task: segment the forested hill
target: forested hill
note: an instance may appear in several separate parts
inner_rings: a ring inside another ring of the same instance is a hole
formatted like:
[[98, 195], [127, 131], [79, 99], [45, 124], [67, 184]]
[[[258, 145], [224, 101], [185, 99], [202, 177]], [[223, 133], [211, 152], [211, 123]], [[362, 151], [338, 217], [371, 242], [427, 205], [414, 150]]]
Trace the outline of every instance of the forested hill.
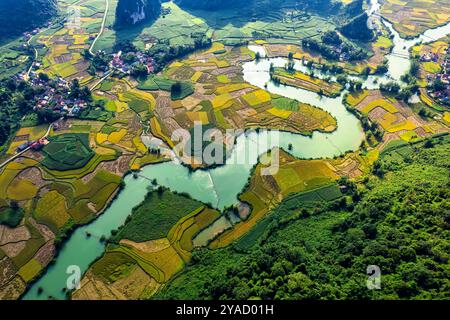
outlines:
[[215, 10], [226, 9], [231, 7], [248, 6], [252, 6], [254, 1], [255, 0], [249, 0], [245, 1], [241, 0], [177, 0], [178, 4], [182, 7], [191, 9], [210, 10]]
[[119, 0], [116, 11], [116, 27], [121, 28], [137, 25], [141, 24], [145, 22], [150, 22], [155, 20], [159, 17], [161, 10], [161, 4], [160, 0]]
[[368, 41], [372, 40], [373, 36], [373, 31], [368, 28], [367, 23], [368, 18], [367, 13], [362, 13], [362, 14], [352, 19], [347, 23], [340, 28], [341, 32], [347, 37], [353, 39], [363, 41]]
[[[271, 213], [273, 220], [261, 236], [256, 236], [263, 225], [258, 226], [231, 248], [216, 250], [202, 250], [195, 253], [192, 259], [195, 263], [163, 289], [157, 298], [210, 299], [247, 299], [251, 298], [274, 299], [450, 299], [449, 263], [450, 243], [450, 138], [446, 136], [411, 146], [407, 145], [386, 153], [374, 168], [374, 174], [358, 188], [347, 181], [348, 189], [345, 197], [333, 203], [299, 203], [289, 198]], [[368, 291], [366, 284], [368, 277], [366, 270], [369, 265], [378, 265], [381, 272], [381, 289]]]
[[30, 30], [41, 25], [55, 14], [57, 10], [56, 0], [0, 0], [0, 41], [19, 35], [25, 31]]
[[339, 8], [341, 7], [342, 3], [338, 1], [328, 0], [175, 0], [183, 8], [191, 9], [208, 10], [210, 11], [215, 10], [226, 10], [232, 8], [238, 8], [246, 10], [259, 11], [264, 11], [267, 13], [272, 13], [271, 10], [276, 10], [282, 7], [297, 7], [303, 10], [320, 10], [323, 12], [332, 12], [336, 13]]
[[330, 17], [340, 28], [341, 32], [347, 37], [354, 40], [367, 41], [371, 40], [373, 36], [373, 32], [367, 26], [367, 14], [364, 13], [363, 6], [363, 0], [356, 0], [344, 5], [341, 1], [329, 0], [175, 0], [183, 9], [190, 10], [218, 11], [222, 10], [237, 9], [242, 10], [249, 18], [254, 17], [264, 17], [285, 9], [298, 9], [313, 13], [318, 15]]

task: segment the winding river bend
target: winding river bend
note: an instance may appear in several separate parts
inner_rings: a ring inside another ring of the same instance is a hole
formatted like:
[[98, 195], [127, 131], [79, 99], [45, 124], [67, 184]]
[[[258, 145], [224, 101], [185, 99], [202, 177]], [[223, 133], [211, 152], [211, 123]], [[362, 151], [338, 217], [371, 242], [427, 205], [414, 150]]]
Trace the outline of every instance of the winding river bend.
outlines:
[[[23, 298], [31, 300], [46, 299], [50, 296], [57, 299], [66, 299], [64, 291], [68, 275], [66, 271], [69, 266], [77, 265], [83, 274], [92, 262], [103, 254], [105, 245], [98, 240], [102, 236], [109, 237], [112, 230], [116, 229], [123, 224], [133, 208], [142, 202], [151, 184], [149, 179], [157, 179], [158, 183], [175, 191], [188, 193], [195, 199], [213, 204], [218, 210], [236, 203], [238, 194], [246, 184], [251, 169], [257, 162], [258, 156], [274, 147], [282, 147], [287, 150], [289, 144], [293, 145], [292, 155], [301, 158], [314, 158], [333, 157], [358, 148], [364, 136], [358, 119], [347, 111], [343, 103], [343, 94], [336, 98], [326, 98], [305, 90], [287, 86], [278, 86], [270, 82], [269, 70], [271, 62], [276, 66], [284, 66], [286, 62], [282, 57], [249, 62], [243, 65], [244, 79], [251, 84], [267, 90], [272, 93], [307, 103], [327, 111], [337, 120], [338, 129], [331, 133], [314, 132], [311, 137], [283, 132], [271, 131], [250, 132], [239, 136], [231, 155], [231, 159], [245, 153], [247, 158], [244, 164], [229, 162], [217, 168], [192, 172], [175, 161], [146, 166], [142, 169], [141, 176], [136, 179], [130, 174], [124, 178], [125, 186], [107, 210], [94, 221], [88, 225], [78, 228], [60, 250], [55, 262], [37, 282], [33, 284]], [[395, 46], [388, 58], [390, 62], [388, 76], [378, 77], [368, 77], [364, 82], [364, 86], [370, 89], [375, 89], [383, 82], [393, 80], [399, 81], [401, 75], [409, 70], [410, 62], [407, 57], [409, 48], [420, 42], [431, 42], [450, 33], [450, 24], [425, 32], [416, 39], [406, 40], [401, 38], [389, 22], [383, 21], [394, 36], [393, 42]], [[261, 51], [262, 47], [251, 46], [252, 51]], [[302, 66], [298, 62], [295, 67], [301, 70]], [[44, 293], [38, 294], [38, 288], [42, 288]], [[86, 237], [86, 233], [91, 233], [91, 237]], [[379, 9], [374, 9], [371, 14], [375, 13]], [[378, 3], [374, 0], [371, 5]]]

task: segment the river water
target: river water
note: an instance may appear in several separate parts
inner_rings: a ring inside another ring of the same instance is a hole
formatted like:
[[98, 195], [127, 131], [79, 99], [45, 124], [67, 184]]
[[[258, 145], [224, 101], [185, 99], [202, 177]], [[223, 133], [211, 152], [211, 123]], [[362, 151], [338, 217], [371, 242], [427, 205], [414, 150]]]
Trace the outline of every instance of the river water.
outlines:
[[[364, 136], [358, 119], [346, 110], [342, 102], [343, 94], [336, 98], [321, 97], [309, 91], [288, 86], [278, 86], [270, 82], [269, 68], [271, 63], [282, 68], [287, 62], [283, 57], [249, 62], [243, 65], [244, 79], [251, 84], [265, 89], [269, 92], [310, 104], [327, 111], [337, 120], [337, 130], [331, 133], [314, 132], [311, 137], [283, 132], [262, 130], [258, 133], [253, 131], [238, 136], [230, 157], [225, 165], [208, 170], [199, 170], [191, 172], [176, 161], [167, 162], [144, 167], [137, 179], [130, 174], [124, 178], [125, 186], [105, 212], [90, 224], [77, 229], [65, 243], [59, 253], [54, 264], [50, 266], [42, 277], [28, 290], [22, 299], [47, 299], [51, 296], [57, 299], [65, 299], [64, 289], [68, 275], [66, 271], [69, 266], [78, 266], [82, 274], [87, 270], [90, 264], [103, 254], [105, 245], [99, 241], [101, 236], [109, 237], [112, 231], [122, 225], [133, 208], [142, 202], [151, 184], [150, 179], [157, 179], [158, 183], [175, 191], [188, 193], [195, 199], [209, 203], [219, 209], [238, 203], [237, 196], [248, 180], [251, 168], [258, 162], [258, 156], [275, 147], [283, 147], [286, 151], [291, 143], [294, 149], [290, 153], [299, 158], [316, 158], [333, 157], [358, 148]], [[442, 27], [427, 31], [416, 39], [406, 40], [401, 38], [389, 22], [383, 21], [394, 36], [393, 40], [395, 47], [392, 54], [388, 56], [390, 62], [388, 75], [381, 77], [369, 77], [364, 80], [364, 86], [370, 89], [375, 89], [383, 82], [400, 79], [401, 75], [409, 70], [410, 63], [407, 57], [409, 48], [420, 42], [431, 42], [450, 33], [450, 23]], [[250, 46], [250, 49], [265, 56], [264, 47]], [[294, 68], [304, 71], [303, 67], [298, 60]], [[233, 161], [233, 159], [240, 159], [245, 154], [245, 161]], [[377, 12], [379, 7], [372, 7], [372, 14]], [[38, 294], [38, 288], [42, 288], [44, 293]], [[373, 0], [371, 5], [376, 5], [377, 1]], [[87, 233], [92, 235], [87, 238]]]

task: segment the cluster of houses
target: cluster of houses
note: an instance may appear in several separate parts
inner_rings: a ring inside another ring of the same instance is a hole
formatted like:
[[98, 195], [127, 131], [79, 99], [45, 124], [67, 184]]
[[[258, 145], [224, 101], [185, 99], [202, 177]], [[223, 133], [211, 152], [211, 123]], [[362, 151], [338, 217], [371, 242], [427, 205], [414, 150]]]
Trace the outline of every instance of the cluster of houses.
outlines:
[[25, 43], [29, 41], [33, 36], [37, 34], [42, 30], [51, 26], [51, 22], [49, 20], [48, 22], [39, 28], [36, 28], [31, 31], [24, 32], [23, 34], [23, 38], [25, 42]]
[[33, 87], [40, 87], [44, 89], [40, 95], [38, 95], [35, 110], [46, 108], [70, 117], [71, 116], [77, 116], [81, 111], [89, 106], [88, 101], [81, 99], [74, 99], [70, 97], [70, 87], [68, 82], [64, 78], [60, 77], [50, 80], [43, 80], [38, 76], [32, 72], [30, 79], [30, 82]]
[[[88, 100], [78, 99], [71, 98], [70, 84], [62, 77], [58, 77], [54, 79], [48, 79], [40, 77], [38, 73], [31, 71], [28, 81], [33, 88], [39, 88], [39, 94], [36, 95], [36, 103], [33, 110], [46, 109], [59, 113], [63, 116], [74, 117], [79, 115], [81, 111], [89, 106]], [[22, 73], [15, 76], [16, 80], [24, 80], [26, 74]]]
[[439, 54], [433, 52], [429, 52], [422, 55], [421, 56], [419, 60], [421, 61], [419, 62], [438, 62], [439, 58]]
[[[428, 87], [428, 94], [439, 103], [450, 106], [450, 46], [446, 49], [446, 53], [442, 63], [441, 64], [441, 71], [434, 75], [428, 75], [427, 77], [428, 83], [434, 83], [438, 80], [440, 80], [441, 85], [437, 87], [432, 85]], [[439, 61], [439, 55], [431, 53], [421, 57], [421, 62], [422, 61], [431, 61], [435, 62]], [[422, 60], [423, 59], [430, 59], [432, 60]]]
[[23, 38], [25, 42], [29, 41], [31, 38], [39, 32], [39, 29], [36, 29], [32, 30], [33, 31], [23, 33]]
[[154, 59], [150, 56], [143, 52], [137, 51], [139, 52], [129, 52], [124, 55], [120, 50], [117, 54], [113, 54], [113, 58], [111, 62], [111, 66], [120, 71], [126, 74], [130, 74], [131, 70], [136, 66], [140, 64], [144, 65], [147, 69], [147, 73], [154, 73], [155, 69], [154, 63]]

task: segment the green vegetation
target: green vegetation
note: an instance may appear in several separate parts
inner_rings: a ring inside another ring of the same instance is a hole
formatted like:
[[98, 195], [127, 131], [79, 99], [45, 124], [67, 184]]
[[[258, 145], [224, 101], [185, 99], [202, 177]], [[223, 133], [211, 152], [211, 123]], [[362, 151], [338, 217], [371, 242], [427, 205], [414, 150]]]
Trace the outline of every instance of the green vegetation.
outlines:
[[181, 100], [194, 93], [194, 88], [192, 84], [187, 82], [182, 82], [176, 81], [171, 87], [171, 99], [174, 100]]
[[[292, 204], [292, 197], [288, 198], [278, 207], [271, 212], [272, 221], [258, 232], [259, 243], [248, 249], [240, 246], [218, 250], [197, 250], [192, 257], [193, 265], [162, 289], [156, 298], [173, 299], [245, 299], [253, 298], [276, 299], [448, 299], [449, 245], [448, 231], [450, 227], [449, 202], [449, 166], [450, 138], [446, 136], [413, 145], [405, 145], [383, 154], [375, 172], [383, 178], [372, 176], [367, 183], [358, 187], [347, 181], [340, 182], [349, 188], [344, 198], [311, 206], [303, 201]], [[366, 285], [368, 265], [379, 265], [382, 275], [381, 290], [367, 290]]]
[[[0, 154], [5, 161], [18, 147], [46, 136], [48, 124], [60, 119], [49, 133], [49, 143], [38, 150], [34, 147], [1, 168], [0, 201], [1, 248], [0, 257], [5, 268], [0, 290], [0, 298], [12, 291], [10, 284], [17, 280], [23, 287], [13, 294], [18, 296], [49, 263], [73, 227], [93, 221], [113, 199], [127, 171], [137, 172], [143, 165], [168, 160], [163, 149], [147, 146], [151, 134], [174, 146], [170, 133], [178, 127], [189, 129], [192, 137], [199, 121], [204, 131], [214, 128], [264, 128], [309, 134], [315, 129], [330, 132], [338, 125], [329, 113], [312, 106], [272, 94], [246, 83], [240, 68], [246, 61], [263, 59], [248, 48], [248, 43], [264, 44], [269, 56], [288, 56], [287, 68], [271, 68], [272, 80], [329, 96], [337, 96], [348, 81], [347, 102], [358, 112], [367, 137], [359, 150], [332, 159], [298, 160], [281, 151], [279, 172], [270, 176], [261, 175], [262, 164], [255, 166], [244, 190], [238, 197], [242, 206], [228, 208], [222, 213], [184, 194], [173, 193], [154, 182], [143, 203], [135, 207], [123, 226], [98, 240], [107, 244], [105, 254], [92, 265], [80, 290], [90, 298], [146, 299], [162, 288], [156, 298], [221, 299], [449, 299], [450, 208], [449, 203], [449, 137], [444, 135], [423, 141], [422, 137], [437, 132], [447, 132], [448, 112], [442, 119], [433, 113], [414, 115], [422, 105], [413, 105], [411, 110], [393, 98], [406, 100], [418, 90], [420, 64], [413, 62], [410, 73], [401, 78], [409, 87], [401, 88], [394, 82], [380, 85], [387, 98], [373, 99], [371, 89], [361, 93], [363, 82], [348, 80], [344, 72], [385, 74], [388, 70], [387, 60], [383, 60], [392, 44], [383, 27], [375, 44], [360, 43], [372, 40], [373, 32], [367, 28], [367, 14], [363, 12], [363, 0], [342, 1], [326, 0], [228, 0], [225, 7], [222, 0], [111, 0], [105, 27], [99, 34], [105, 4], [104, 0], [60, 0], [59, 20], [47, 28], [22, 36], [0, 47]], [[24, 26], [9, 25], [3, 28], [5, 11], [17, 16], [16, 7], [0, 10], [0, 43], [3, 33], [14, 37], [45, 22], [54, 12], [58, 0], [20, 0], [20, 12], [42, 6], [28, 22], [26, 13], [17, 20]], [[182, 157], [197, 160], [201, 152], [216, 144], [226, 157], [223, 141], [203, 141], [201, 146], [187, 144]], [[367, 265], [378, 265], [382, 273], [382, 290], [366, 290]], [[305, 65], [331, 75], [324, 79], [294, 71], [294, 58], [303, 60]], [[112, 53], [121, 51], [129, 76], [115, 68], [108, 70]], [[69, 24], [73, 10], [79, 11], [81, 28], [75, 32]], [[439, 72], [437, 61], [421, 65], [427, 73]], [[91, 55], [89, 48], [97, 33], [99, 38]], [[444, 82], [436, 81], [431, 86], [444, 90]], [[104, 75], [107, 79], [98, 87], [96, 82]], [[387, 141], [400, 137], [407, 142]], [[30, 75], [23, 73], [33, 63]], [[340, 74], [335, 84], [331, 74]], [[289, 143], [289, 152], [299, 147]], [[384, 130], [397, 136], [383, 136]], [[3, 5], [19, 1], [3, 0]]]
[[139, 113], [150, 110], [149, 109], [149, 106], [145, 100], [140, 99], [134, 95], [128, 92], [123, 95], [124, 97], [127, 101], [128, 106], [134, 111], [137, 113]]
[[4, 148], [4, 144], [8, 141], [12, 133], [19, 128], [21, 118], [32, 111], [35, 94], [34, 89], [28, 84], [24, 82], [17, 82], [11, 79], [4, 79], [0, 84], [0, 146], [0, 150]]
[[144, 80], [140, 82], [137, 89], [152, 91], [161, 90], [171, 92], [171, 96], [172, 100], [181, 100], [194, 93], [194, 88], [192, 84], [188, 82], [171, 80], [162, 76], [155, 76], [153, 75], [148, 77]]
[[149, 192], [144, 201], [134, 209], [129, 221], [119, 231], [111, 240], [117, 242], [124, 238], [132, 241], [139, 242], [158, 239], [166, 237], [172, 226], [180, 219], [196, 209], [204, 205], [181, 194], [175, 194], [164, 188], [160, 188], [156, 191]]
[[354, 18], [346, 24], [340, 28], [342, 34], [349, 38], [363, 41], [367, 41], [372, 40], [374, 35], [372, 30], [368, 28], [367, 23], [368, 18], [367, 13], [362, 13], [362, 14]]
[[298, 102], [295, 100], [290, 99], [282, 97], [283, 98], [273, 99], [272, 101], [272, 105], [276, 108], [281, 110], [294, 111], [298, 111], [299, 107], [298, 106]]
[[41, 163], [50, 170], [58, 170], [62, 171], [78, 169], [84, 167], [91, 159], [95, 153], [90, 149], [89, 142], [89, 134], [68, 133], [52, 137], [49, 138], [50, 143], [44, 147], [42, 151], [46, 158]]
[[105, 110], [103, 107], [99, 106], [93, 106], [86, 108], [82, 111], [78, 117], [79, 119], [86, 120], [92, 120], [105, 121], [105, 122], [113, 118], [114, 117], [114, 113], [110, 111]]
[[5, 79], [9, 78], [18, 73], [22, 72], [26, 69], [29, 64], [29, 55], [33, 53], [27, 48], [21, 47], [24, 41], [21, 39], [17, 39], [17, 40], [5, 43], [4, 45], [0, 44], [0, 79]]
[[10, 206], [5, 206], [0, 208], [0, 225], [5, 225], [9, 227], [13, 228], [19, 225], [24, 215], [24, 210], [18, 206], [17, 202], [13, 202]]
[[[39, 26], [55, 14], [57, 9], [56, 0], [23, 0], [19, 1], [15, 0], [2, 0], [0, 4], [0, 40], [2, 40], [16, 36], [25, 31], [29, 31], [34, 28]], [[12, 23], [11, 18], [13, 19], [14, 23]]]
[[311, 38], [306, 38], [301, 41], [302, 46], [305, 50], [309, 50], [322, 54], [326, 59], [338, 61], [340, 57], [339, 52], [335, 49], [336, 45], [341, 47], [341, 51], [345, 53], [349, 61], [362, 60], [367, 57], [367, 52], [363, 49], [355, 46], [348, 41], [345, 41], [339, 38], [339, 43], [325, 42], [326, 38], [322, 38], [322, 42], [318, 40]]
[[129, 273], [131, 268], [136, 265], [136, 261], [127, 255], [123, 253], [117, 252], [112, 252], [103, 256], [101, 260], [93, 264], [92, 271], [97, 275], [108, 282], [113, 282]]
[[141, 81], [139, 85], [138, 84], [138, 89], [145, 90], [154, 91], [159, 90], [170, 91], [172, 86], [175, 82], [175, 81], [163, 77], [151, 75], [153, 76], [148, 76], [145, 80]]

